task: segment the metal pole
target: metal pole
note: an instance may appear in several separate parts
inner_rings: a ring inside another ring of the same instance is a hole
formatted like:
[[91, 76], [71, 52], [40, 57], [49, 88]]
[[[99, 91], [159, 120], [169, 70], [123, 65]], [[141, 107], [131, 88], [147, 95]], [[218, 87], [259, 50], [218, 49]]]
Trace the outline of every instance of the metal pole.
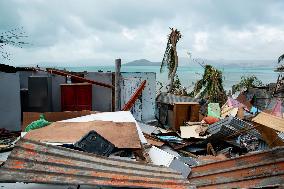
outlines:
[[121, 90], [120, 83], [121, 75], [120, 71], [121, 67], [121, 59], [115, 59], [115, 111], [119, 111], [121, 108]]

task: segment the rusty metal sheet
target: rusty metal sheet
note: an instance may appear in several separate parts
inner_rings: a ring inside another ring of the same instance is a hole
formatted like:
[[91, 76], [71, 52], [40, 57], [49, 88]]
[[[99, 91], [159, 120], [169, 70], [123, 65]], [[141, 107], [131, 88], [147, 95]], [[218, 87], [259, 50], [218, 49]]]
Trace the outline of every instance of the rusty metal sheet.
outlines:
[[36, 183], [59, 184], [85, 185], [102, 186], [125, 187], [148, 188], [190, 188], [191, 186], [187, 180], [184, 180], [180, 174], [168, 168], [159, 166], [130, 161], [120, 160], [102, 157], [87, 153], [60, 147], [48, 145], [25, 139], [21, 139], [17, 144], [5, 163], [0, 169], [0, 182], [17, 182]]
[[234, 158], [202, 165], [194, 167], [192, 167], [192, 171], [189, 177], [189, 181], [194, 184], [199, 188], [239, 188], [262, 187], [266, 187], [272, 185], [284, 185], [284, 147], [279, 147], [270, 150], [254, 153]]
[[24, 138], [37, 141], [49, 143], [70, 143], [74, 144], [91, 131], [94, 130], [118, 148], [141, 148], [139, 136], [134, 122], [122, 122], [100, 121], [91, 121], [89, 122], [55, 122], [48, 126], [34, 130], [28, 132], [24, 137]]

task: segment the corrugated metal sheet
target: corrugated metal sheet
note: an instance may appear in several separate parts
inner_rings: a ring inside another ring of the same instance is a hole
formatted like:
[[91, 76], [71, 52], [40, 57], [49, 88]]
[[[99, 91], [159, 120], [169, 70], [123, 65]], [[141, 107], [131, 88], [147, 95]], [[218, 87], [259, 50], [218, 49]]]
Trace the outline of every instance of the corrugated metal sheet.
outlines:
[[207, 130], [211, 135], [212, 133], [212, 137], [228, 137], [237, 136], [241, 134], [240, 132], [243, 130], [245, 131], [246, 130], [248, 134], [252, 135], [260, 139], [262, 138], [260, 133], [255, 129], [253, 125], [238, 118], [230, 116], [231, 117], [226, 117], [226, 118], [215, 123], [210, 125], [209, 126]]
[[165, 167], [158, 166], [129, 161], [106, 158], [83, 152], [76, 151], [60, 147], [47, 145], [40, 143], [24, 139], [21, 139], [16, 146], [5, 163], [0, 169], [0, 182], [16, 182], [37, 183], [87, 185], [123, 187], [154, 188], [189, 188], [190, 186], [189, 182], [183, 179], [181, 175], [172, 170]]
[[163, 92], [159, 94], [156, 100], [157, 102], [167, 104], [173, 104], [179, 102], [198, 102], [201, 100], [193, 98], [187, 96], [183, 96], [171, 94], [169, 93]]
[[192, 171], [189, 177], [189, 181], [194, 184], [199, 188], [240, 188], [261, 187], [265, 187], [275, 185], [284, 185], [284, 147], [278, 147], [273, 149], [269, 150], [246, 155], [231, 159], [216, 162], [202, 165], [194, 167], [192, 167]]

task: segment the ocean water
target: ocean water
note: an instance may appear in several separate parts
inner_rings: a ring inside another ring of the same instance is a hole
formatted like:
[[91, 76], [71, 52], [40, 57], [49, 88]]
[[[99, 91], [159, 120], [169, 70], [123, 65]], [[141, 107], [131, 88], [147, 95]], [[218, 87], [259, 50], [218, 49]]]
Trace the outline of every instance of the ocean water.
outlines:
[[[265, 85], [272, 82], [276, 82], [278, 74], [273, 71], [273, 67], [246, 67], [228, 66], [222, 67], [217, 68], [223, 72], [224, 88], [229, 91], [233, 85], [239, 82], [243, 75], [247, 76], [254, 75], [258, 77]], [[179, 67], [177, 72], [181, 82], [183, 86], [191, 90], [193, 88], [194, 84], [197, 80], [201, 78], [204, 70], [201, 66], [199, 67]], [[167, 84], [169, 80], [168, 79], [167, 72], [166, 68], [163, 73], [160, 73], [160, 66], [122, 66], [121, 71], [124, 72], [156, 72], [156, 80], [162, 82], [163, 84]], [[94, 66], [90, 67], [69, 67], [65, 69], [72, 71], [98, 71], [100, 70], [104, 72], [110, 71], [114, 71], [114, 66]]]

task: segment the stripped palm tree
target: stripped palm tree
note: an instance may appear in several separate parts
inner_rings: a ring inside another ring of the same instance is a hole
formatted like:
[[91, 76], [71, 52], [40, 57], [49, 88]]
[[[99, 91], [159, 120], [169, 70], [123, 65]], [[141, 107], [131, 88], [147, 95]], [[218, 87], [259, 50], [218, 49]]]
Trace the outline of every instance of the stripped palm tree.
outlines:
[[168, 77], [170, 80], [168, 91], [170, 94], [173, 90], [174, 86], [174, 82], [178, 65], [178, 57], [176, 47], [177, 43], [181, 37], [181, 33], [177, 29], [171, 28], [171, 32], [168, 37], [167, 47], [166, 48], [162, 62], [160, 70], [160, 72], [163, 72], [165, 67], [169, 68], [168, 69]]

